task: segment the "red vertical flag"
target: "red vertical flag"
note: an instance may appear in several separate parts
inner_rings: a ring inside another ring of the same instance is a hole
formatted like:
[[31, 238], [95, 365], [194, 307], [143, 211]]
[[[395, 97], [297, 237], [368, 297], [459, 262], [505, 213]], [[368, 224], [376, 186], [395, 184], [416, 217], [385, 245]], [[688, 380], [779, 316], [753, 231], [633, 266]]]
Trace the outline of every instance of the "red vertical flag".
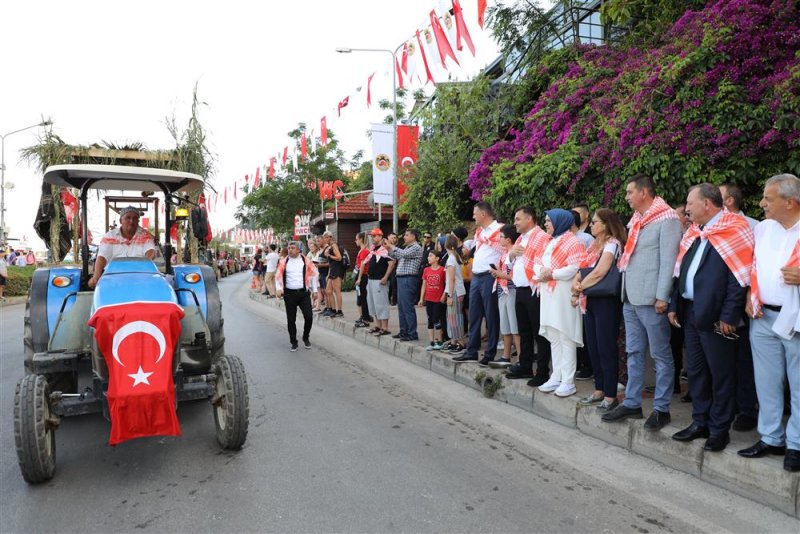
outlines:
[[478, 23], [483, 30], [484, 24], [485, 19], [484, 18], [485, 12], [487, 8], [487, 0], [477, 0], [478, 12]]
[[288, 147], [287, 145], [284, 149], [282, 159], [283, 166], [286, 166], [287, 161], [288, 157]]
[[367, 106], [370, 107], [372, 102], [371, 101], [371, 83], [375, 74], [374, 72], [368, 77], [367, 88]]
[[328, 142], [328, 132], [326, 118], [324, 115], [321, 119], [321, 125], [320, 138], [322, 146], [327, 146]]
[[397, 129], [397, 148], [398, 176], [398, 195], [401, 199], [407, 189], [403, 181], [416, 163], [418, 158], [419, 126], [399, 125]]
[[274, 179], [275, 175], [275, 158], [270, 158], [270, 164], [268, 174], [268, 176], [270, 180]]
[[467, 45], [474, 57], [475, 55], [475, 48], [465, 22], [462, 8], [461, 8], [459, 0], [452, 0], [456, 29], [456, 46], [459, 51], [463, 51], [462, 38]]
[[172, 371], [174, 349], [180, 338], [180, 321], [185, 314], [177, 304], [170, 302], [135, 302], [128, 304], [101, 306], [94, 313], [87, 324], [95, 329], [94, 335], [98, 346], [105, 359], [109, 371], [108, 400], [111, 428], [109, 443], [113, 445], [135, 438], [161, 435], [180, 436], [180, 428], [176, 413], [174, 385]]
[[421, 36], [418, 29], [416, 32], [416, 37], [423, 62], [425, 68], [426, 74], [427, 79], [425, 83], [430, 82], [436, 85], [436, 83], [432, 75], [424, 49]]
[[301, 136], [301, 156], [304, 164], [307, 156], [308, 149], [307, 151], [307, 139], [305, 130], [303, 130]]
[[402, 70], [400, 64], [399, 60], [397, 57], [395, 60], [395, 68], [396, 72], [397, 86], [401, 89], [405, 87], [404, 79]]
[[238, 187], [235, 180], [233, 188], [233, 195], [235, 201], [237, 198], [237, 191]]
[[224, 204], [227, 204], [227, 195], [228, 187], [225, 187], [224, 190]]
[[260, 166], [258, 166], [256, 171], [254, 179], [253, 188], [254, 189], [258, 188], [260, 184]]
[[433, 32], [437, 46], [438, 51], [442, 64], [446, 67], [445, 59], [449, 55], [455, 63], [459, 65], [458, 61], [441, 24], [435, 10], [432, 10], [429, 15]]
[[341, 116], [341, 110], [349, 104], [349, 95], [343, 99], [338, 103], [337, 110], [338, 116]]

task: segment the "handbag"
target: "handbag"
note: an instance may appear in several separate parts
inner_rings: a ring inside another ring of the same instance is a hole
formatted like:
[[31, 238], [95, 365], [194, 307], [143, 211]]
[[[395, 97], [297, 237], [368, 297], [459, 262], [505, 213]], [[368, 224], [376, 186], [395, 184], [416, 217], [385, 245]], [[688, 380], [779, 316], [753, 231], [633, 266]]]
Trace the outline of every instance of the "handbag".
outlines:
[[[583, 294], [589, 297], [618, 297], [621, 295], [622, 275], [618, 268], [615, 255], [615, 258], [609, 270], [603, 278], [593, 286], [583, 290]], [[597, 262], [594, 266], [580, 269], [581, 279], [585, 279], [597, 266]]]

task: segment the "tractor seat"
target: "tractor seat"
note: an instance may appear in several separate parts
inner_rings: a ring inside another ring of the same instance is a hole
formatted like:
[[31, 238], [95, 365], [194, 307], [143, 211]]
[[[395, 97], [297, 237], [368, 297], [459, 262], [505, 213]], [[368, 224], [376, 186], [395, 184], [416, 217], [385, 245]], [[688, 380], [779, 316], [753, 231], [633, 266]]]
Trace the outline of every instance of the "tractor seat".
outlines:
[[95, 287], [93, 309], [104, 306], [134, 302], [178, 302], [173, 288], [150, 259], [142, 258], [120, 258], [110, 261]]

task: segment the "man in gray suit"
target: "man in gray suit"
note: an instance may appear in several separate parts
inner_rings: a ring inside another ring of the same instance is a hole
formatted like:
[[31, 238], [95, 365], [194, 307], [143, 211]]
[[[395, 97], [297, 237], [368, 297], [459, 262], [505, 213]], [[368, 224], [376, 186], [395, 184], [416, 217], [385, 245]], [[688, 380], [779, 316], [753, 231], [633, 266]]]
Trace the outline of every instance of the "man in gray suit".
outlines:
[[648, 430], [657, 431], [670, 422], [670, 406], [674, 383], [674, 364], [670, 344], [670, 326], [666, 315], [672, 291], [673, 273], [682, 234], [677, 214], [661, 197], [656, 196], [654, 183], [649, 177], [641, 176], [630, 180], [626, 188], [626, 200], [634, 211], [629, 227], [629, 236], [622, 256], [619, 261], [619, 268], [623, 273], [622, 297], [624, 304], [623, 311], [626, 333], [628, 380], [624, 402], [615, 409], [603, 415], [602, 419], [607, 422], [621, 421], [628, 418], [642, 419], [643, 415], [641, 404], [645, 370], [645, 353], [648, 348], [655, 362], [656, 386], [653, 411], [643, 426]]

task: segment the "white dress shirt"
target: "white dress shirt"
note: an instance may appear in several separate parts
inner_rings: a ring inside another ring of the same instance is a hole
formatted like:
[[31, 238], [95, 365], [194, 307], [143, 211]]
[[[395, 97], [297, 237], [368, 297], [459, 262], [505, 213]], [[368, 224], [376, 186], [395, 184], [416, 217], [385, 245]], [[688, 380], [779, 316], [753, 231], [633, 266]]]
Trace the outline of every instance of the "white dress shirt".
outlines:
[[[516, 256], [518, 261], [514, 261], [512, 273], [512, 281], [515, 287], [530, 287], [530, 283], [525, 272], [524, 261], [521, 261], [522, 256]], [[535, 227], [524, 234], [519, 244], [523, 247], [527, 247]]]
[[304, 262], [302, 257], [298, 256], [295, 258], [288, 257], [287, 260], [285, 270], [286, 283], [285, 285], [286, 289], [296, 290], [304, 288], [303, 273]]
[[[497, 266], [503, 251], [500, 246], [494, 247], [487, 243], [481, 244], [476, 239], [476, 248], [473, 260], [472, 270], [475, 275], [489, 271], [491, 263]], [[499, 222], [495, 221], [482, 230], [482, 236], [487, 238], [495, 233], [503, 225]], [[499, 237], [499, 232], [496, 233]]]
[[788, 230], [775, 220], [768, 219], [759, 223], [754, 229], [755, 243], [755, 257], [758, 280], [759, 296], [762, 303], [775, 306], [783, 306], [791, 286], [784, 283], [781, 271], [788, 261], [790, 256], [800, 237], [800, 221]]

